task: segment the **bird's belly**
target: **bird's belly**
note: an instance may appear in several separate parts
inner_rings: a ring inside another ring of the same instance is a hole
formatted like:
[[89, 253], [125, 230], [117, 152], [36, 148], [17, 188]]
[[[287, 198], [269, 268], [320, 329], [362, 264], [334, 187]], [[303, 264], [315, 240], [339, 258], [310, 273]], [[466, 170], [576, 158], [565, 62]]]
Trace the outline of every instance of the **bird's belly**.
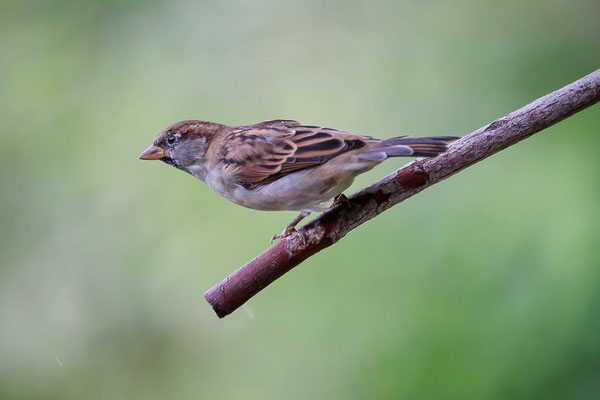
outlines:
[[322, 211], [327, 207], [321, 203], [326, 202], [341, 193], [351, 185], [354, 178], [354, 174], [331, 176], [324, 176], [313, 168], [292, 173], [280, 178], [275, 181], [249, 190], [237, 184], [228, 189], [216, 182], [207, 182], [213, 191], [231, 201], [245, 207], [260, 210], [276, 210], [309, 211], [317, 212]]

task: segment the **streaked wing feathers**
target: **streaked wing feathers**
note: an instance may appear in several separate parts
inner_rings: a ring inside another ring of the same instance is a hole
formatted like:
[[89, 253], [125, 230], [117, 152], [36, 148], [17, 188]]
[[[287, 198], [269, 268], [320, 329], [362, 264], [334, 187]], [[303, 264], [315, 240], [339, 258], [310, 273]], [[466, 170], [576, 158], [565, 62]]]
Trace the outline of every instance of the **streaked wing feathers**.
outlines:
[[307, 125], [303, 125], [296, 121], [288, 120], [270, 120], [247, 126], [238, 127], [232, 131], [221, 154], [221, 161], [234, 169], [239, 183], [245, 187], [249, 188], [259, 184], [265, 184], [273, 181], [284, 175], [301, 169], [308, 168], [321, 164], [342, 153], [363, 147], [370, 138], [352, 135], [329, 128]]

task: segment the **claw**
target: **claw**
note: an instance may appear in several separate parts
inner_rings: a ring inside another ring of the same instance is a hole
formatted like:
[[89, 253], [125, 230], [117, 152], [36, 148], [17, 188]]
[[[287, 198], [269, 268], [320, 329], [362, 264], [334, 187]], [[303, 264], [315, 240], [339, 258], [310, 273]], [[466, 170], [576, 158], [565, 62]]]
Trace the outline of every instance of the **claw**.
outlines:
[[289, 236], [295, 232], [296, 232], [296, 230], [294, 226], [290, 226], [288, 225], [281, 234], [275, 234], [271, 237], [270, 242], [271, 246], [276, 241], [274, 240], [282, 239]]
[[274, 241], [278, 239], [282, 239], [291, 235], [296, 231], [295, 227], [299, 222], [310, 214], [310, 212], [304, 211], [303, 211], [295, 218], [289, 223], [281, 234], [276, 234], [272, 236], [270, 240], [270, 244], [273, 245]]
[[349, 208], [351, 207], [351, 203], [349, 199], [342, 193], [338, 195], [333, 199], [333, 201], [331, 207], [342, 204], [347, 206]]

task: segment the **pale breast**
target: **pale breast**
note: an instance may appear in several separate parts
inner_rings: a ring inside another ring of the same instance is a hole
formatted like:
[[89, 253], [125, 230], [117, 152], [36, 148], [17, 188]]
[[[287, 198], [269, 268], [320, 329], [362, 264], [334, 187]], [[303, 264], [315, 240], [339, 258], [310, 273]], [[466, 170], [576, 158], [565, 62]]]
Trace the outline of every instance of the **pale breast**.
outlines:
[[260, 210], [281, 210], [321, 212], [328, 206], [327, 202], [348, 188], [352, 183], [355, 176], [373, 167], [379, 162], [352, 162], [349, 157], [340, 157], [342, 162], [329, 162], [322, 165], [290, 173], [272, 182], [265, 184], [259, 184], [252, 188], [248, 189], [238, 184], [234, 178], [229, 175], [226, 169], [213, 169], [206, 175], [205, 182], [214, 192], [236, 204], [249, 208]]
[[265, 185], [259, 185], [255, 188], [247, 189], [238, 184], [231, 184], [229, 180], [225, 180], [218, 174], [208, 174], [205, 182], [214, 192], [236, 204], [249, 208], [260, 210], [275, 210], [308, 211], [318, 212], [327, 207], [320, 204], [328, 201], [350, 186], [353, 180], [354, 175], [328, 177], [323, 178], [317, 169], [322, 167], [317, 167], [292, 173]]

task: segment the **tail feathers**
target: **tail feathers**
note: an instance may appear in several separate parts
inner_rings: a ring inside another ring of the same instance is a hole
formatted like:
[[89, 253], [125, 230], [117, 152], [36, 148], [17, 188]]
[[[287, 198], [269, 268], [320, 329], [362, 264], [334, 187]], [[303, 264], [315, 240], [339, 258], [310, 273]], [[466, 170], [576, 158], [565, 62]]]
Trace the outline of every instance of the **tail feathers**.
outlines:
[[443, 143], [449, 143], [459, 138], [458, 137], [450, 136], [423, 137], [413, 138], [404, 136], [381, 140], [380, 144], [384, 146], [395, 145], [401, 145], [424, 144], [429, 144], [442, 142]]
[[446, 136], [441, 136], [437, 137], [427, 137], [419, 138], [399, 137], [382, 140], [376, 147], [369, 151], [360, 155], [359, 158], [365, 160], [382, 161], [389, 157], [403, 156], [424, 157], [433, 157], [447, 150], [447, 144], [459, 138], [458, 137]]

